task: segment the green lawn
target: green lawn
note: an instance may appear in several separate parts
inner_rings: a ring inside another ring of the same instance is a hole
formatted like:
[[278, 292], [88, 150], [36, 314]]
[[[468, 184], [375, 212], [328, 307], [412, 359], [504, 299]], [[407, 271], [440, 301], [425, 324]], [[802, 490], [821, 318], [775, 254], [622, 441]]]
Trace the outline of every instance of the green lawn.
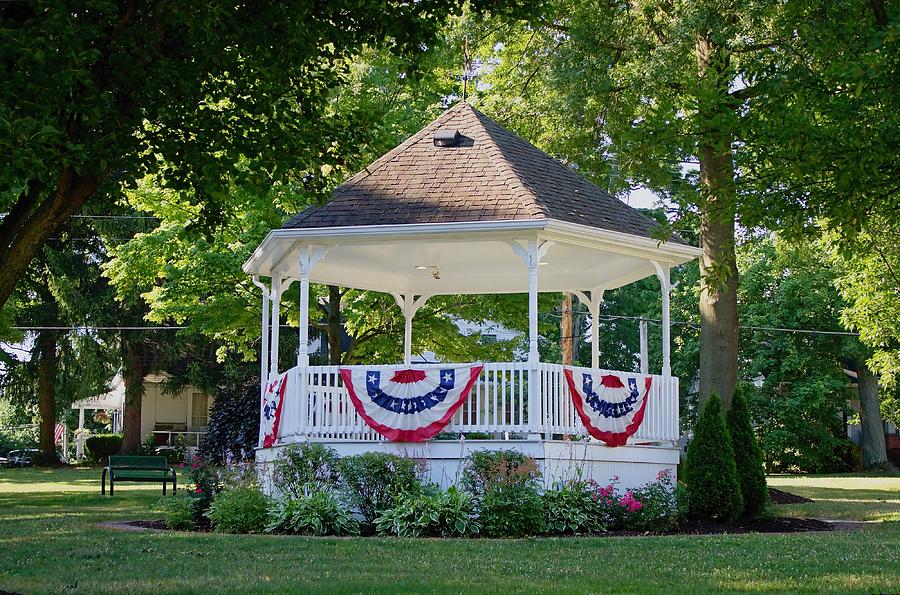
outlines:
[[159, 487], [123, 484], [114, 498], [99, 496], [99, 470], [0, 470], [0, 590], [24, 592], [113, 592], [146, 593], [223, 591], [404, 592], [518, 591], [587, 592], [673, 591], [678, 592], [746, 590], [900, 592], [900, 477], [772, 477], [772, 485], [822, 500], [814, 504], [779, 507], [780, 514], [886, 521], [869, 523], [861, 530], [814, 534], [513, 540], [318, 539], [290, 537], [205, 535], [116, 531], [95, 526], [102, 520], [153, 518], [148, 508], [159, 496]]

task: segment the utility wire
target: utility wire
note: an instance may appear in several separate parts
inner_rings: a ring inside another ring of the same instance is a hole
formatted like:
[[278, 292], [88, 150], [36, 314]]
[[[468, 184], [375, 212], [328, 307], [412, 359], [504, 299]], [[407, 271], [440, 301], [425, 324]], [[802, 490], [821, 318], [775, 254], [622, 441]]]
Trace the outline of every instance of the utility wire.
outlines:
[[[87, 331], [96, 330], [181, 330], [191, 328], [187, 326], [16, 326], [12, 329], [23, 331], [33, 331], [56, 330], [66, 331], [73, 330]], [[833, 331], [813, 329], [796, 329], [776, 327], [765, 327], [741, 325], [739, 329], [766, 332], [785, 332], [795, 334], [803, 334], [837, 336], [859, 336], [859, 333], [846, 331]], [[618, 320], [643, 321], [658, 325], [662, 324], [662, 320], [633, 316], [609, 315], [600, 315], [600, 320]], [[670, 324], [698, 328], [698, 324], [687, 321], [672, 320]], [[298, 328], [288, 324], [280, 324], [279, 328]], [[543, 314], [560, 318], [561, 316], [553, 312]]]

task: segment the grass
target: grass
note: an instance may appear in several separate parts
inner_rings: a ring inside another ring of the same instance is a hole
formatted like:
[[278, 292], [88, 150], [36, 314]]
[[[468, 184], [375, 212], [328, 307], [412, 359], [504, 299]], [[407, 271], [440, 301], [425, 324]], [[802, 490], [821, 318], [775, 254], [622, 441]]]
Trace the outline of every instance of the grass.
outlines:
[[900, 592], [900, 522], [896, 522], [900, 500], [900, 477], [772, 477], [771, 485], [822, 500], [813, 504], [778, 507], [778, 513], [878, 521], [856, 531], [783, 535], [745, 535], [513, 540], [446, 540], [340, 539], [117, 531], [96, 526], [99, 521], [154, 518], [150, 508], [160, 495], [159, 487], [124, 483], [113, 498], [99, 496], [99, 470], [0, 470], [0, 590], [27, 592], [120, 592], [143, 593], [228, 591], [319, 592], [535, 592], [681, 592], [746, 590]]

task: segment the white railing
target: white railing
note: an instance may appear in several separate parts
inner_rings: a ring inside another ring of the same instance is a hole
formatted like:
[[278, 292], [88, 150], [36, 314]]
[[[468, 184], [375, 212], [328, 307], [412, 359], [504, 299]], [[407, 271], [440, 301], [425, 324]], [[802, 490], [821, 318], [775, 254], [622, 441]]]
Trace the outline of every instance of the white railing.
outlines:
[[[486, 363], [468, 398], [454, 415], [444, 432], [465, 433], [479, 432], [497, 434], [504, 438], [532, 433], [551, 435], [585, 436], [586, 431], [575, 411], [563, 373], [563, 366], [556, 364], [537, 364], [536, 379], [539, 386], [534, 424], [529, 417], [528, 392], [529, 364], [525, 362], [511, 363]], [[347, 366], [311, 366], [306, 368], [305, 399], [303, 395], [299, 367], [288, 371], [288, 396], [284, 402], [279, 431], [279, 437], [304, 436], [317, 439], [378, 441], [383, 438], [369, 427], [356, 411], [343, 384], [339, 369]], [[629, 442], [673, 441], [679, 438], [678, 379], [653, 376], [649, 398], [643, 424]], [[364, 366], [368, 369], [396, 369], [396, 366]], [[442, 365], [429, 364], [421, 367], [441, 368]]]
[[179, 435], [185, 440], [185, 446], [192, 447], [198, 447], [201, 439], [206, 433], [206, 431], [167, 430], [153, 430], [152, 433], [155, 436], [165, 436], [163, 444], [156, 446], [174, 446]]

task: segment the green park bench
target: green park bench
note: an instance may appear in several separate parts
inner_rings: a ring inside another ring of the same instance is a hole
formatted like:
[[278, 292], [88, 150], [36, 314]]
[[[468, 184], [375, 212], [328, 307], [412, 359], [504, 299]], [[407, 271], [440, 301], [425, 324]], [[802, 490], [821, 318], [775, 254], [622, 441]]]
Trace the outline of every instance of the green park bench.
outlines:
[[174, 468], [170, 467], [164, 456], [110, 456], [108, 465], [103, 469], [101, 484], [101, 494], [105, 496], [107, 473], [109, 477], [109, 492], [112, 497], [114, 493], [114, 486], [116, 482], [129, 481], [127, 482], [162, 483], [165, 496], [167, 483], [171, 481], [174, 494], [176, 487], [176, 473]]

